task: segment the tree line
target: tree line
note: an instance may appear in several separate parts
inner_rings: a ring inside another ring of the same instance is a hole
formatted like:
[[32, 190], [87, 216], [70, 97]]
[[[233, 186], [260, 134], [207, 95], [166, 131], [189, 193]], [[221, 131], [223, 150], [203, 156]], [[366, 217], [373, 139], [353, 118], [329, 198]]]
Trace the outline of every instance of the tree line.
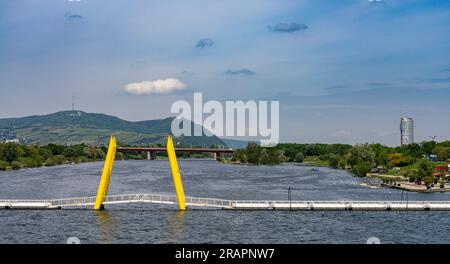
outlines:
[[275, 147], [269, 148], [265, 148], [261, 147], [255, 143], [249, 143], [247, 147], [236, 151], [231, 159], [235, 162], [257, 164], [278, 164], [284, 162], [303, 162], [306, 157], [315, 157], [322, 161], [326, 161], [330, 167], [347, 169], [360, 176], [364, 176], [369, 172], [375, 168], [380, 167], [388, 169], [396, 168], [407, 168], [400, 171], [402, 176], [408, 177], [412, 181], [419, 181], [424, 180], [427, 182], [436, 181], [436, 177], [431, 177], [435, 167], [436, 163], [431, 161], [432, 157], [431, 155], [435, 155], [436, 161], [446, 161], [450, 159], [450, 141], [439, 142], [431, 141], [417, 143], [395, 147], [390, 147], [379, 144], [359, 144], [354, 146], [346, 144], [297, 144], [293, 143], [283, 144], [279, 144]]
[[[9, 143], [0, 143], [0, 171], [12, 169], [15, 170], [23, 168], [31, 168], [45, 166], [53, 166], [72, 163], [78, 163], [104, 160], [107, 150], [106, 146], [97, 147], [84, 144], [69, 145], [69, 146], [64, 145], [50, 144], [42, 146], [20, 144], [11, 142]], [[122, 153], [116, 152], [116, 159], [146, 159], [147, 155], [145, 152], [127, 153]], [[201, 158], [210, 157], [210, 154], [204, 153], [183, 153], [177, 153], [178, 158]], [[154, 157], [167, 157], [167, 152], [159, 152], [157, 153], [153, 153]], [[162, 144], [155, 144], [151, 146], [166, 147]], [[190, 147], [192, 146], [180, 145], [177, 147]]]
[[103, 160], [106, 154], [107, 148], [105, 147], [94, 147], [81, 144], [67, 146], [52, 144], [41, 146], [26, 145], [14, 143], [0, 143], [0, 170], [27, 168], [46, 166], [52, 166], [70, 163], [76, 163]]

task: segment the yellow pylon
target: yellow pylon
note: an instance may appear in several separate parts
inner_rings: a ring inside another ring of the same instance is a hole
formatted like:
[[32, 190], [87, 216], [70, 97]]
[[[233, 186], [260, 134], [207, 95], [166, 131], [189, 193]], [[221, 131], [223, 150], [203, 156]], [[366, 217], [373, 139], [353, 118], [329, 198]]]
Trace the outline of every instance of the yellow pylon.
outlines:
[[114, 163], [117, 145], [116, 140], [114, 136], [111, 136], [107, 153], [100, 182], [94, 206], [94, 210], [99, 210], [104, 209], [102, 205], [104, 201], [107, 194], [111, 175]]
[[186, 209], [185, 200], [185, 196], [182, 183], [180, 174], [178, 164], [176, 157], [172, 136], [168, 136], [167, 143], [167, 150], [169, 161], [169, 162], [171, 169], [176, 193], [180, 211], [184, 211]]

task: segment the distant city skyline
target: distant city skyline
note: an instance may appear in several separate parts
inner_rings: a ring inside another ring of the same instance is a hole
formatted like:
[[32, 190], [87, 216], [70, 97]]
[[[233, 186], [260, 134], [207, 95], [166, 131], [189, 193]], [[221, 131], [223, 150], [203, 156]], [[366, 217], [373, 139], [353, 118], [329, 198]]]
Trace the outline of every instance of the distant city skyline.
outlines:
[[80, 110], [114, 115], [127, 120], [146, 120], [170, 117], [170, 105], [177, 100], [191, 100], [193, 92], [202, 92], [207, 100], [280, 100], [280, 142], [369, 143], [374, 142], [394, 146], [399, 144], [398, 120], [402, 116], [413, 117], [415, 124], [415, 142], [450, 139], [450, 35], [450, 2], [443, 0], [415, 0], [277, 1], [273, 0], [225, 1], [195, 0], [187, 2], [157, 1], [77, 1], [18, 0], [0, 2], [0, 98], [0, 118], [45, 114], [71, 109], [72, 102]]

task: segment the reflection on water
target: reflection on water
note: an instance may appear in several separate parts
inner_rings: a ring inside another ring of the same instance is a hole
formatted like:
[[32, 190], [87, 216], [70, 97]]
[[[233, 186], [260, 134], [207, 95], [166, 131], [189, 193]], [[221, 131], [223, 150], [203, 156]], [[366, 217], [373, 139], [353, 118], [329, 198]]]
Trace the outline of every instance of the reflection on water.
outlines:
[[96, 222], [101, 240], [105, 243], [114, 243], [117, 232], [120, 228], [120, 224], [118, 220], [106, 210], [94, 210], [93, 212], [96, 218]]
[[177, 211], [169, 215], [170, 217], [168, 220], [168, 231], [170, 235], [170, 239], [177, 241], [178, 241], [182, 240], [184, 232], [185, 218], [186, 211]]

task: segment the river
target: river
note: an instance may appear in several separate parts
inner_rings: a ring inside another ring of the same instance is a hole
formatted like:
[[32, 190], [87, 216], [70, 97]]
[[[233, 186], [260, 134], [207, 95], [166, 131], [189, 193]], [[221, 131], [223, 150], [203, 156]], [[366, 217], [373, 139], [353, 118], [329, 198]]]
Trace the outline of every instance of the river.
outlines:
[[[180, 213], [174, 205], [134, 204], [130, 205], [108, 205], [104, 211], [96, 211], [81, 209], [49, 210], [0, 210], [0, 243], [64, 243], [68, 237], [78, 237], [82, 243], [365, 243], [369, 237], [377, 237], [384, 243], [450, 243], [450, 213], [426, 211], [420, 212], [401, 212], [387, 211], [373, 212], [351, 211], [263, 211], [189, 210]], [[185, 193], [189, 196], [230, 199], [287, 200], [289, 186], [293, 200], [401, 200], [402, 191], [391, 189], [371, 189], [360, 185], [362, 180], [345, 171], [323, 168], [316, 172], [307, 167], [290, 164], [274, 166], [261, 166], [220, 164], [214, 160], [179, 160]], [[35, 199], [95, 196], [103, 164], [100, 162], [0, 172], [0, 199]], [[147, 193], [175, 193], [167, 160], [148, 161], [116, 161], [108, 194]], [[409, 193], [402, 196], [411, 200], [450, 200], [450, 192], [444, 193]]]

